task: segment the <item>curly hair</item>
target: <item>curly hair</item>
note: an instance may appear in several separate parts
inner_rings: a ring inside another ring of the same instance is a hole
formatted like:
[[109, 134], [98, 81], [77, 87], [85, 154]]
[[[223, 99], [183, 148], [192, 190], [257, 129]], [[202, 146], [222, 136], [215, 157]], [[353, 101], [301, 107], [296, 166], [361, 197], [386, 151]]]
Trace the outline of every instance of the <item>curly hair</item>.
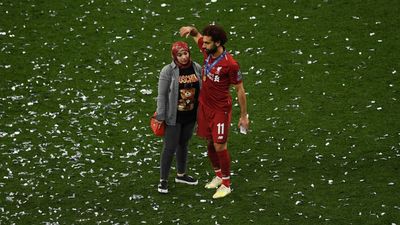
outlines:
[[224, 46], [224, 44], [228, 41], [226, 33], [222, 27], [218, 25], [209, 25], [204, 28], [202, 33], [204, 37], [205, 36], [210, 36], [214, 42], [220, 42], [221, 45]]

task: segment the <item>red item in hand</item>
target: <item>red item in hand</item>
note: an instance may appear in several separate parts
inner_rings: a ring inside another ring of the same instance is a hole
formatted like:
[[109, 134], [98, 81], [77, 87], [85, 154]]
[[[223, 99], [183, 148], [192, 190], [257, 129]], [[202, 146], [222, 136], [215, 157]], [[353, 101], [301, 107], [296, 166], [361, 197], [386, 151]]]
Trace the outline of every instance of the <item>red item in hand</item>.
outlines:
[[157, 116], [156, 112], [154, 112], [154, 113], [150, 120], [150, 126], [155, 136], [164, 136], [165, 130], [165, 122], [160, 123], [158, 122], [157, 121], [155, 117]]

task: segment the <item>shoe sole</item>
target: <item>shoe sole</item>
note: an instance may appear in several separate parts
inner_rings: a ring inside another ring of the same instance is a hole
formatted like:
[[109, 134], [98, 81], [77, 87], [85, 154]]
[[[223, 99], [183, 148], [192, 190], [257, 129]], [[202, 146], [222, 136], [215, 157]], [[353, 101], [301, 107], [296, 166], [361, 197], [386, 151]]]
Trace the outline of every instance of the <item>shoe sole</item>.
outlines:
[[191, 185], [197, 185], [198, 183], [198, 181], [194, 182], [189, 182], [181, 180], [175, 178], [175, 182], [177, 183], [181, 183]]
[[158, 192], [163, 194], [167, 194], [168, 192], [168, 190], [158, 188]]

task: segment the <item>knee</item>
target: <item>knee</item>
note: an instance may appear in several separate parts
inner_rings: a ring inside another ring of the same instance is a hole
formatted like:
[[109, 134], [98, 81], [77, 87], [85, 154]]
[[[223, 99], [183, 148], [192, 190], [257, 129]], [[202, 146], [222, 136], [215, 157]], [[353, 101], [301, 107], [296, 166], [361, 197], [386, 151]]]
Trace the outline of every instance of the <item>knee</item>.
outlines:
[[219, 143], [214, 143], [214, 147], [217, 152], [218, 152], [222, 151], [226, 149], [227, 145], [226, 143], [221, 144]]

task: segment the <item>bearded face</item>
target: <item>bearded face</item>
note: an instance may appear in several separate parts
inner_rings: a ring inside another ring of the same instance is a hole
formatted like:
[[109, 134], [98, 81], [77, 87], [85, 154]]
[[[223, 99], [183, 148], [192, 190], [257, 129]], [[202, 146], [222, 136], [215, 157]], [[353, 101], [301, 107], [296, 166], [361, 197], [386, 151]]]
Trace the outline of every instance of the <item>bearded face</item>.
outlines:
[[217, 51], [218, 47], [214, 44], [213, 43], [210, 49], [208, 49], [206, 48], [205, 50], [208, 55], [213, 54]]
[[208, 36], [203, 36], [203, 47], [208, 55], [213, 54], [217, 52], [218, 47], [214, 41], [213, 42], [212, 37]]

